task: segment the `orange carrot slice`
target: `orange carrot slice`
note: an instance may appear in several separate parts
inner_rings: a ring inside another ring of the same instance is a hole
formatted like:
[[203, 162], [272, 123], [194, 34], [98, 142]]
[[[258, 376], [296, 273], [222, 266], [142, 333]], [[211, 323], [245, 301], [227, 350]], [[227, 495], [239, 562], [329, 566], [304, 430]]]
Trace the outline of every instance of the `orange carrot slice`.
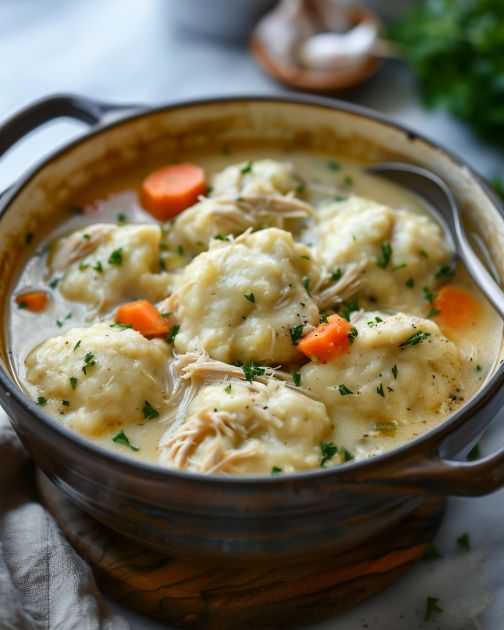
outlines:
[[298, 345], [299, 349], [307, 356], [311, 358], [315, 358], [324, 363], [348, 351], [350, 345], [349, 334], [352, 328], [349, 322], [338, 315], [334, 314], [329, 317], [327, 322], [320, 325], [301, 340]]
[[116, 322], [131, 327], [139, 332], [147, 338], [159, 337], [167, 334], [173, 322], [168, 318], [164, 318], [153, 304], [145, 300], [139, 300], [121, 305], [116, 312]]
[[48, 304], [49, 300], [48, 294], [44, 291], [35, 291], [31, 292], [27, 292], [16, 296], [15, 300], [20, 308], [24, 308], [30, 311], [35, 312], [41, 312], [45, 310]]
[[199, 196], [206, 191], [205, 175], [202, 167], [189, 163], [182, 163], [166, 166], [153, 172], [142, 183], [142, 202], [145, 208], [158, 220], [163, 221], [171, 218], [196, 202]]
[[461, 328], [469, 326], [475, 323], [481, 314], [481, 305], [477, 301], [468, 291], [453, 285], [446, 285], [440, 289], [433, 303], [434, 308], [440, 312], [434, 318], [442, 327], [455, 328]]

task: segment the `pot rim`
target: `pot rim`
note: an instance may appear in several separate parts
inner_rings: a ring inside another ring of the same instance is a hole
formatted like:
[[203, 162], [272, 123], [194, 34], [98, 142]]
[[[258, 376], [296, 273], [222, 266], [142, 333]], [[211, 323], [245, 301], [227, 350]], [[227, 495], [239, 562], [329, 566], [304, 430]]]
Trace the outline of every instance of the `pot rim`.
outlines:
[[[348, 481], [347, 474], [394, 462], [417, 447], [428, 443], [437, 444], [471, 418], [473, 414], [493, 397], [504, 383], [504, 361], [481, 388], [465, 405], [429, 431], [390, 451], [359, 461], [353, 461], [333, 467], [299, 472], [287, 472], [280, 475], [262, 474], [242, 476], [207, 474], [168, 468], [155, 464], [135, 459], [96, 444], [61, 424], [41, 410], [15, 382], [6, 368], [0, 363], [0, 386], [8, 396], [12, 396], [25, 412], [44, 425], [47, 430], [54, 432], [63, 440], [95, 457], [102, 458], [125, 470], [152, 481], [165, 481], [171, 479], [201, 484], [242, 485], [249, 488], [258, 484], [269, 485], [339, 476]], [[66, 143], [40, 160], [16, 181], [5, 193], [5, 197], [0, 202], [0, 222], [25, 186], [50, 163], [62, 157], [79, 145], [111, 129], [141, 118], [164, 112], [219, 104], [264, 102], [312, 107], [341, 112], [376, 122], [405, 134], [410, 141], [419, 141], [448, 158], [456, 167], [464, 168], [482, 189], [504, 221], [504, 208], [497, 196], [483, 177], [462, 159], [435, 141], [401, 123], [396, 122], [386, 115], [363, 106], [335, 99], [297, 94], [287, 95], [251, 94], [213, 96], [177, 101], [143, 109], [126, 115], [107, 123], [102, 122], [77, 138]]]

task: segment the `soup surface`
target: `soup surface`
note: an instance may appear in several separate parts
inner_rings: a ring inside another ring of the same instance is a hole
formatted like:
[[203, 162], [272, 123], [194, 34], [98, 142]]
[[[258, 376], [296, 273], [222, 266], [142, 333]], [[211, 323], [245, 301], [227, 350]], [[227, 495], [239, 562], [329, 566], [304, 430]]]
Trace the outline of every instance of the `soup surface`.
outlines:
[[494, 364], [502, 328], [497, 317], [460, 265], [455, 265], [442, 231], [417, 196], [364, 172], [360, 165], [322, 156], [269, 152], [242, 152], [204, 158], [198, 164], [156, 173], [145, 179], [145, 172], [127, 173], [106, 187], [90, 191], [44, 241], [31, 245], [32, 252], [12, 291], [9, 330], [13, 367], [21, 385], [47, 413], [76, 432], [101, 445], [162, 466], [222, 474], [280, 473], [342, 464], [391, 450], [438, 425], [477, 391]]

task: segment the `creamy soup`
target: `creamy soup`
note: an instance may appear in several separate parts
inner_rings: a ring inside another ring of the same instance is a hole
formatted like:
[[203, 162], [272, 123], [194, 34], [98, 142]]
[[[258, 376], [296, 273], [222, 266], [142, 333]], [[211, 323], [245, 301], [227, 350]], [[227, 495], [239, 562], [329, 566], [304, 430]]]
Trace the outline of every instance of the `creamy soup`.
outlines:
[[475, 394], [494, 364], [501, 334], [501, 322], [460, 265], [455, 262], [442, 230], [418, 197], [384, 180], [366, 174], [360, 166], [343, 159], [271, 152], [256, 154], [241, 152], [202, 159], [198, 165], [177, 166], [150, 175], [129, 173], [110, 184], [110, 188], [92, 191], [44, 241], [31, 244], [33, 250], [12, 292], [9, 331], [13, 368], [21, 385], [45, 412], [95, 443], [162, 466], [209, 473], [235, 474], [291, 472], [343, 464], [391, 450], [439, 424]]

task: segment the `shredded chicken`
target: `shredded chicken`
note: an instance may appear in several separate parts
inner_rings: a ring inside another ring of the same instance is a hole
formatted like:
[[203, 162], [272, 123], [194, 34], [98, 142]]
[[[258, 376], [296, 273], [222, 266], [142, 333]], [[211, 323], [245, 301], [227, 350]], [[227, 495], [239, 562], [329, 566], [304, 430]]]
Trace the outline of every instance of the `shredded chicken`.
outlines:
[[110, 224], [95, 224], [73, 233], [60, 241], [51, 259], [51, 265], [54, 271], [62, 271], [72, 263], [92, 253], [97, 247], [103, 243], [116, 227]]
[[359, 262], [349, 265], [340, 280], [323, 290], [314, 298], [322, 311], [333, 304], [341, 302], [348, 299], [359, 290], [362, 275], [367, 267], [367, 260], [363, 260]]

